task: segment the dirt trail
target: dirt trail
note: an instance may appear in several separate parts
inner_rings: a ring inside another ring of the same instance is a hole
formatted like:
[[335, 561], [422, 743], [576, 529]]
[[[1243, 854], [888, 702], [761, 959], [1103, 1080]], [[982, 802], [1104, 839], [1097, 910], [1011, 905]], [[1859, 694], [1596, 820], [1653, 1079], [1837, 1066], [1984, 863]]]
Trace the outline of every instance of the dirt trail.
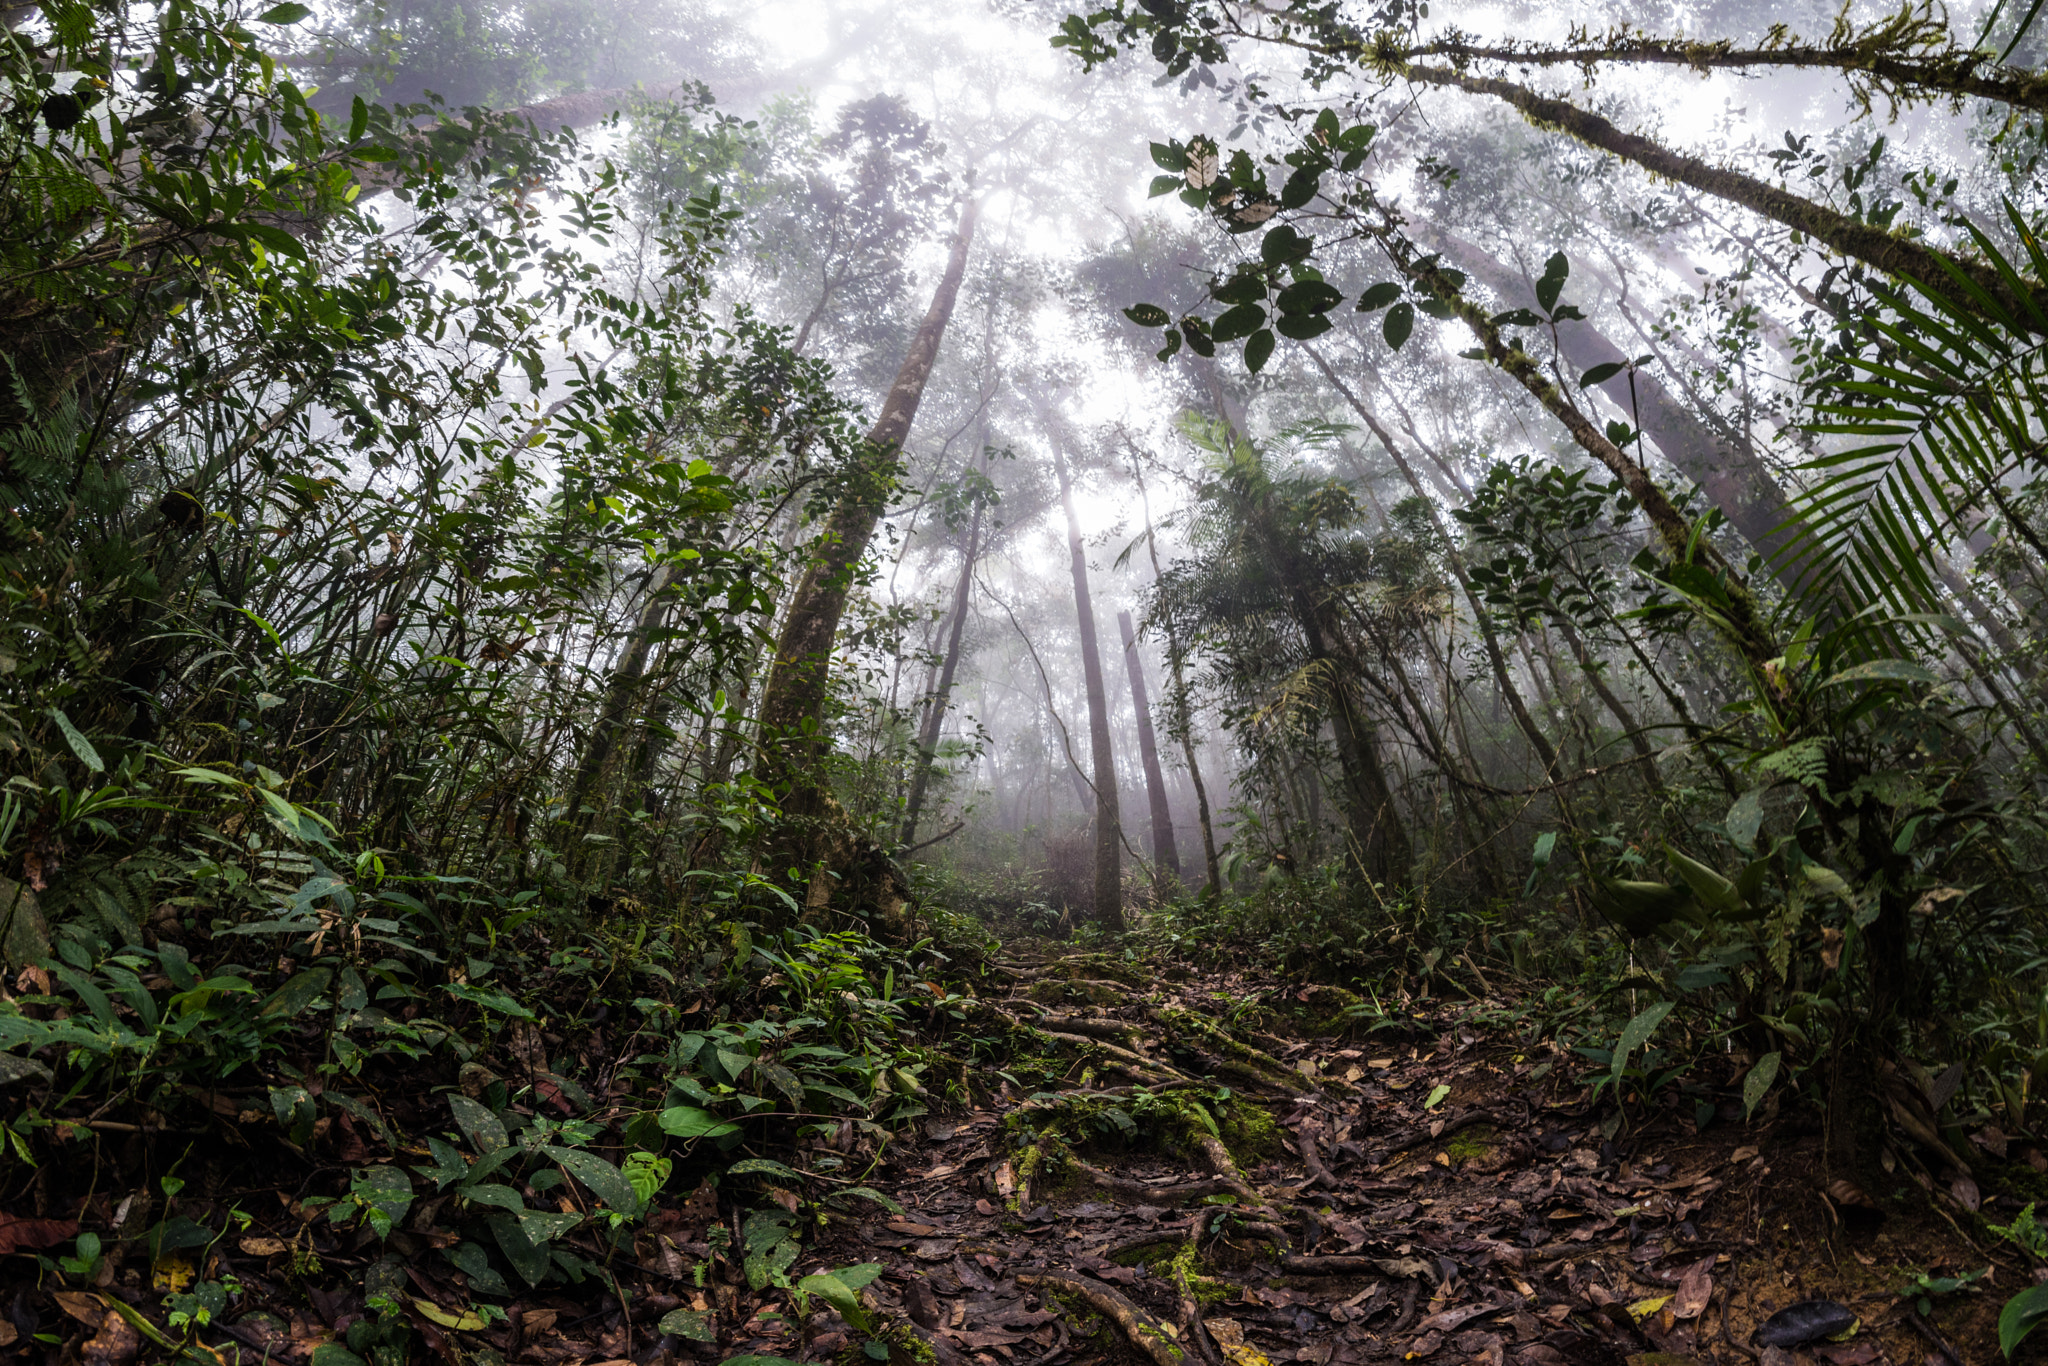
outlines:
[[[880, 1308], [915, 1322], [941, 1366], [1086, 1366], [1116, 1360], [1243, 1366], [1294, 1360], [1325, 1366], [1390, 1359], [1547, 1366], [1681, 1360], [1858, 1363], [1964, 1359], [1899, 1297], [1900, 1263], [1971, 1249], [1879, 1223], [1830, 1228], [1828, 1206], [1812, 1196], [1817, 1134], [1719, 1124], [1696, 1136], [1690, 1111], [1635, 1112], [1618, 1128], [1547, 1051], [1528, 1057], [1455, 1022], [1470, 1008], [1411, 1013], [1394, 1028], [1360, 1036], [1339, 991], [1185, 973], [1169, 982], [1089, 960], [1010, 962], [1011, 993], [984, 1008], [1071, 1063], [1072, 1090], [1026, 1095], [1004, 1082], [986, 1109], [934, 1120], [891, 1150], [875, 1184], [903, 1207], [838, 1229], [819, 1246], [827, 1261], [881, 1260], [887, 1268], [869, 1293]], [[1809, 1297], [1842, 1301], [1861, 1321], [1854, 1335], [1797, 1352], [1750, 1346], [1752, 1330], [1774, 1312]], [[794, 1355], [790, 1334], [772, 1332], [732, 1350]], [[1982, 1302], [1960, 1318], [1980, 1357], [1988, 1326]], [[847, 1340], [831, 1332], [808, 1343], [808, 1356], [827, 1357]]]
[[[556, 1261], [576, 1274], [527, 1293], [464, 1254], [449, 1196], [430, 1193], [427, 1142], [385, 1134], [388, 1155], [424, 1183], [399, 1229], [332, 1224], [308, 1193], [347, 1192], [380, 1140], [346, 1115], [305, 1153], [285, 1147], [251, 1100], [218, 1100], [235, 1149], [181, 1129], [192, 1182], [182, 1198], [205, 1248], [149, 1260], [150, 1190], [124, 1192], [93, 1149], [35, 1172], [28, 1206], [0, 1218], [9, 1259], [0, 1350], [54, 1366], [121, 1366], [181, 1353], [201, 1366], [398, 1366], [437, 1358], [451, 1366], [774, 1366], [791, 1360], [903, 1366], [1338, 1366], [1375, 1361], [1597, 1366], [1990, 1363], [1998, 1305], [2028, 1280], [2020, 1259], [1986, 1239], [1966, 1200], [2009, 1221], [2048, 1162], [2021, 1145], [1947, 1185], [1898, 1144], [1894, 1180], [1823, 1199], [1818, 1126], [1797, 1101], [1746, 1125], [1731, 1074], [1706, 1078], [1721, 1090], [1594, 1101], [1586, 1060], [1543, 1046], [1482, 978], [1483, 998], [1386, 1010], [1335, 988], [1091, 954], [1023, 954], [1013, 945], [954, 1023], [926, 1040], [927, 1080], [975, 1098], [979, 1108], [935, 1111], [873, 1148], [884, 1131], [850, 1118], [790, 1148], [751, 1140], [744, 1161], [700, 1143], [639, 1223], [605, 1225], [558, 1180]], [[1752, 1332], [1771, 1315], [1809, 1298], [1835, 1301], [1859, 1327], [1796, 1352], [1753, 1345]], [[201, 1332], [177, 1326], [175, 1274], [224, 1288]], [[54, 1275], [54, 1258], [83, 1227], [108, 1230], [105, 1261]], [[443, 1089], [420, 1082], [401, 1133], [445, 1130]], [[590, 1111], [597, 1128], [628, 1123], [653, 1101], [620, 1089]], [[803, 1290], [806, 1275], [880, 1262], [862, 1286]], [[1992, 1269], [1966, 1286], [1899, 1294], [1917, 1276], [1960, 1277]], [[533, 1094], [567, 1119], [572, 1100], [553, 1084]], [[143, 1133], [104, 1135], [146, 1154]]]

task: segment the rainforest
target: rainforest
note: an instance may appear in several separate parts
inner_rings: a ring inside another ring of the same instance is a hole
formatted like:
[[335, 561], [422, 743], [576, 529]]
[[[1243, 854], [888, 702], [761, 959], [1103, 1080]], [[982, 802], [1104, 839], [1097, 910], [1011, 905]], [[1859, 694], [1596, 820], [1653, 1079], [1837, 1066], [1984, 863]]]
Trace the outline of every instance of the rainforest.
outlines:
[[1970, 1366], [2047, 1360], [2048, 878], [2048, 23], [2040, 0], [971, 0], [0, 0], [0, 1358], [53, 1366], [1368, 1366]]

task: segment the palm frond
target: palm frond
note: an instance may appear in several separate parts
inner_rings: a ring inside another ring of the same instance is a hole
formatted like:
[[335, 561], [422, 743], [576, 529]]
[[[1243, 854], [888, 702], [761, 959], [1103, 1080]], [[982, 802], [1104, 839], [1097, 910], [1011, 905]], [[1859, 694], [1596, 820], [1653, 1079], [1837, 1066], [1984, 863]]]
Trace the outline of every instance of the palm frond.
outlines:
[[[1938, 551], [1973, 534], [2004, 480], [2048, 449], [2048, 319], [2036, 290], [1988, 237], [1972, 227], [1977, 246], [2026, 306], [2027, 317], [2014, 317], [1957, 270], [1945, 281], [1912, 281], [1890, 298], [1891, 315], [1869, 319], [1881, 347], [1879, 354], [1847, 356], [1850, 376], [1814, 407], [1814, 433], [1856, 439], [1856, 444], [1813, 457], [1799, 467], [1810, 480], [1788, 529], [1799, 536], [1786, 558], [1802, 571], [1815, 600], [1881, 602], [1900, 614], [1936, 610], [1941, 594], [1931, 566]], [[2033, 232], [2009, 202], [2006, 209], [2037, 279], [2048, 279], [2048, 263]]]

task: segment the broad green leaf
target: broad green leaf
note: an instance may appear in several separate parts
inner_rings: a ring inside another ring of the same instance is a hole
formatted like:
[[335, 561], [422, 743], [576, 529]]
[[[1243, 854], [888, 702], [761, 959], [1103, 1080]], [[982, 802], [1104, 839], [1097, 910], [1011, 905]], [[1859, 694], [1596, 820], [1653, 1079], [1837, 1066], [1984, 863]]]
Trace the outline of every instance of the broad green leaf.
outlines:
[[1596, 365], [1583, 372], [1579, 379], [1579, 385], [1583, 388], [1600, 384], [1620, 373], [1626, 368], [1626, 362], [1614, 361]]
[[1745, 1076], [1742, 1089], [1746, 1117], [1753, 1115], [1777, 1076], [1782, 1063], [1782, 1054], [1777, 1050], [1764, 1055], [1756, 1062]]
[[1394, 302], [1402, 296], [1403, 290], [1401, 284], [1390, 282], [1381, 282], [1368, 287], [1359, 297], [1355, 310], [1361, 312], [1370, 312], [1386, 306]]
[[276, 25], [288, 25], [295, 24], [312, 15], [313, 11], [309, 6], [290, 0], [276, 5], [257, 16], [257, 22]]
[[52, 707], [49, 712], [50, 717], [77, 758], [93, 773], [102, 773], [105, 769], [104, 761], [90, 742], [76, 727], [61, 709]]
[[449, 1102], [456, 1123], [479, 1155], [490, 1153], [508, 1146], [509, 1137], [502, 1123], [490, 1109], [466, 1095], [450, 1093]]
[[330, 969], [322, 967], [303, 970], [292, 977], [265, 1001], [259, 1012], [264, 1017], [294, 1018], [312, 1005], [325, 990], [333, 975]]
[[630, 1181], [612, 1164], [590, 1152], [550, 1145], [541, 1148], [545, 1154], [559, 1163], [572, 1175], [615, 1212], [630, 1215], [639, 1210], [640, 1202]]
[[1938, 676], [1923, 666], [1901, 659], [1879, 659], [1857, 664], [1834, 675], [1820, 685], [1825, 688], [1847, 683], [1875, 681], [1892, 681], [1931, 684], [1939, 682]]
[[1165, 309], [1151, 303], [1139, 303], [1123, 309], [1125, 316], [1138, 325], [1149, 328], [1157, 328], [1166, 326], [1171, 317]]
[[2034, 1285], [2012, 1297], [2006, 1304], [2001, 1312], [1998, 1323], [2001, 1353], [2010, 1359], [2014, 1350], [2044, 1319], [2048, 1319], [2048, 1283]]
[[1659, 1001], [1649, 1006], [1632, 1018], [1624, 1028], [1614, 1051], [1610, 1081], [1618, 1087], [1625, 1071], [1629, 1054], [1646, 1044], [1656, 1029], [1675, 1006], [1672, 1001]]
[[1274, 332], [1270, 329], [1262, 329], [1253, 333], [1245, 344], [1244, 357], [1248, 370], [1253, 373], [1259, 373], [1264, 367], [1274, 351], [1276, 343]]
[[1415, 311], [1411, 303], [1403, 302], [1390, 309], [1383, 323], [1383, 336], [1388, 345], [1397, 351], [1412, 333]]
[[674, 1106], [663, 1111], [658, 1122], [665, 1133], [678, 1138], [717, 1138], [738, 1132], [738, 1126], [707, 1111], [692, 1106]]
[[729, 1175], [764, 1174], [794, 1180], [803, 1180], [802, 1174], [779, 1162], [769, 1159], [743, 1159], [727, 1169]]
[[1424, 1102], [1423, 1107], [1425, 1111], [1432, 1111], [1447, 1098], [1451, 1090], [1450, 1086], [1446, 1084], [1438, 1084], [1433, 1088]]
[[715, 1341], [716, 1334], [710, 1322], [709, 1314], [705, 1312], [677, 1309], [666, 1314], [657, 1325], [660, 1332], [690, 1341], [707, 1342]]
[[1749, 850], [1753, 848], [1764, 817], [1762, 799], [1768, 788], [1756, 788], [1744, 793], [1732, 804], [1724, 824], [1729, 838], [1739, 849]]

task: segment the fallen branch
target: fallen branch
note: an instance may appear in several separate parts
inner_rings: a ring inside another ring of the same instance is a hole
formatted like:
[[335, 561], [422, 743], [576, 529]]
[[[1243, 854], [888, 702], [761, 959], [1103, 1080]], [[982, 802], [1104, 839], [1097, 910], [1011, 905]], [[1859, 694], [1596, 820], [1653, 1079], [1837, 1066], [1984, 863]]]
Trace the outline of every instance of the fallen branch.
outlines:
[[1057, 1272], [1019, 1274], [1016, 1282], [1023, 1287], [1051, 1289], [1079, 1298], [1119, 1328], [1130, 1342], [1158, 1366], [1184, 1366], [1183, 1355], [1168, 1333], [1117, 1291], [1104, 1284]]

